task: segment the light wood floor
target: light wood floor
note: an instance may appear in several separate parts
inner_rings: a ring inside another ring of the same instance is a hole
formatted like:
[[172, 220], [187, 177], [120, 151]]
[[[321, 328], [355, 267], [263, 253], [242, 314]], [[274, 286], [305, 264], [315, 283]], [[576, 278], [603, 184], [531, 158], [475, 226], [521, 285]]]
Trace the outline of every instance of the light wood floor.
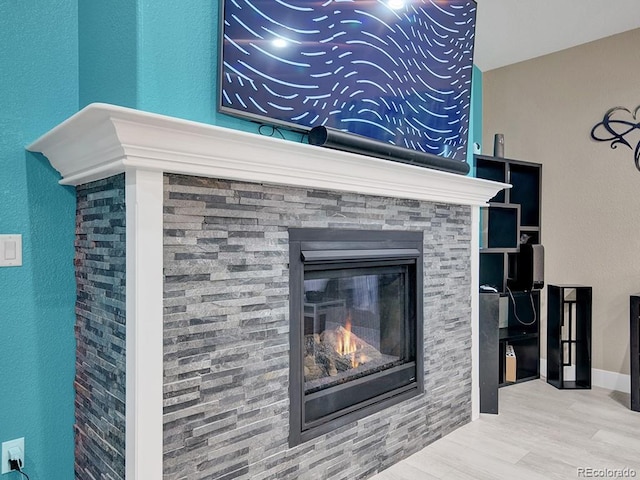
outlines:
[[[591, 478], [640, 478], [640, 413], [629, 410], [630, 399], [628, 394], [595, 388], [591, 390], [557, 390], [543, 380], [536, 380], [499, 389], [499, 415], [482, 414], [480, 419], [464, 426], [412, 456], [373, 477], [372, 480], [537, 480]], [[626, 468], [634, 471], [617, 477], [615, 470]], [[612, 470], [588, 472], [587, 468]]]

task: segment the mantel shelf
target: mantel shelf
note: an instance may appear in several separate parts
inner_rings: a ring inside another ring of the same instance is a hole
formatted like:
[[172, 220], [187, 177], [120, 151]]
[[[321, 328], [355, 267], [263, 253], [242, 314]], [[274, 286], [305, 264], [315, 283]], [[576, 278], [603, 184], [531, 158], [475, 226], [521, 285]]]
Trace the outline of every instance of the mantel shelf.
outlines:
[[511, 185], [491, 181], [304, 144], [107, 104], [90, 104], [27, 147], [31, 151], [43, 153], [62, 176], [61, 184], [79, 185], [135, 169], [235, 180], [354, 192], [375, 195], [468, 205], [483, 205], [498, 192]]

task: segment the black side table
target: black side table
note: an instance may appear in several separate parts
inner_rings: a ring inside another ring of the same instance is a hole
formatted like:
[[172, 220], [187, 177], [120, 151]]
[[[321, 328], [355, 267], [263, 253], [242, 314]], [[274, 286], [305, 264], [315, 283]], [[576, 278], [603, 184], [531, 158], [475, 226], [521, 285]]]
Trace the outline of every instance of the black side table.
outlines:
[[631, 391], [631, 409], [640, 412], [640, 324], [640, 294], [630, 295], [630, 361]]
[[[592, 287], [580, 285], [548, 285], [547, 294], [547, 382], [557, 388], [564, 389], [591, 389], [591, 359]], [[564, 367], [575, 365], [575, 380], [564, 380]]]

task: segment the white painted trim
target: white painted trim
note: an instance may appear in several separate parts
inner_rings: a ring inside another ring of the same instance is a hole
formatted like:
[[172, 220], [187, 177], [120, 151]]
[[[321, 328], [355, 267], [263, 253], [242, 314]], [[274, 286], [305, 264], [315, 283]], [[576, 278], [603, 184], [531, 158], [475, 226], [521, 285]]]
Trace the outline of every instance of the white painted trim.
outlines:
[[479, 236], [480, 222], [480, 207], [475, 206], [471, 210], [471, 257], [470, 261], [471, 267], [471, 323], [472, 345], [472, 421], [477, 420], [480, 416], [480, 398], [479, 375], [479, 270], [479, 250], [480, 240]]
[[[631, 393], [631, 382], [630, 375], [598, 369], [592, 368], [592, 386], [625, 393]], [[540, 368], [541, 376], [546, 380], [547, 370], [547, 360], [544, 358], [540, 358]]]
[[511, 185], [335, 150], [174, 118], [106, 104], [91, 104], [62, 123], [27, 147], [31, 151], [42, 152], [62, 175], [62, 184], [78, 185], [110, 176], [133, 168], [216, 178], [324, 189], [465, 205], [483, 205], [499, 191]]
[[592, 385], [594, 386], [625, 393], [631, 393], [630, 375], [597, 369], [593, 368], [592, 371]]
[[154, 171], [134, 170], [126, 172], [126, 375], [126, 480], [138, 480], [148, 478], [162, 478], [163, 452], [163, 249], [163, 173]]

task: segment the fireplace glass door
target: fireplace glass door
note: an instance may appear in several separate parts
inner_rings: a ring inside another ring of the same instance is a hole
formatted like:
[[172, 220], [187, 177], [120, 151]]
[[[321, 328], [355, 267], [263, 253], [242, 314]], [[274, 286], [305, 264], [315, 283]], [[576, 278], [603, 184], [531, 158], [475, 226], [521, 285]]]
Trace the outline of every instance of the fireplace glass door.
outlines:
[[304, 289], [304, 394], [309, 394], [415, 360], [411, 347], [411, 336], [408, 311], [408, 266], [395, 266], [350, 269], [346, 268], [305, 272]]
[[407, 245], [384, 244], [385, 248], [370, 242], [340, 243], [336, 249], [332, 242], [311, 242], [292, 253], [292, 274], [290, 282], [300, 281], [300, 287], [291, 290], [299, 300], [292, 309], [292, 331], [292, 380], [301, 384], [292, 386], [292, 408], [295, 400], [300, 399], [299, 419], [302, 435], [315, 430], [323, 432], [353, 420], [354, 416], [361, 417], [364, 410], [373, 412], [409, 392], [413, 395], [422, 390], [422, 369], [417, 357], [421, 357], [421, 310], [418, 306], [422, 297], [421, 242], [415, 242], [416, 248], [399, 248]]

